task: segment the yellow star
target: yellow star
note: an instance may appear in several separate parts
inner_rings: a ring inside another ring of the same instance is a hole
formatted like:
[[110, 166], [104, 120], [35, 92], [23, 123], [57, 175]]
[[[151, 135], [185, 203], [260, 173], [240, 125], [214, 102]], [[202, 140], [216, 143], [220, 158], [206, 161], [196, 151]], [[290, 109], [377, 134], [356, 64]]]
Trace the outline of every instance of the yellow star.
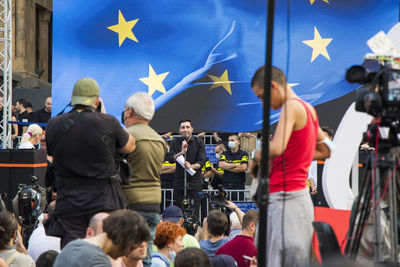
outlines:
[[[310, 0], [311, 5], [314, 5], [312, 4], [316, 1], [314, 0]], [[329, 4], [329, 1], [327, 0], [321, 0], [323, 1]]]
[[228, 76], [228, 72], [226, 69], [225, 71], [220, 77], [211, 75], [208, 75], [209, 78], [215, 82], [211, 85], [210, 89], [213, 89], [221, 86], [231, 95], [232, 95], [231, 88], [230, 84], [234, 82], [230, 81], [229, 80]]
[[326, 48], [333, 39], [331, 38], [321, 38], [321, 37], [316, 27], [314, 25], [314, 39], [312, 40], [303, 41], [303, 43], [313, 48], [311, 62], [313, 62], [317, 56], [322, 55], [330, 61], [330, 58]]
[[287, 84], [291, 87], [294, 87], [300, 84], [298, 83], [289, 83]]
[[167, 72], [160, 74], [157, 75], [150, 64], [149, 65], [149, 75], [150, 76], [138, 79], [148, 86], [148, 94], [151, 96], [157, 90], [163, 93], [166, 93], [165, 87], [164, 86], [162, 82], [164, 82], [163, 81], [169, 73], [170, 72]]
[[129, 21], [126, 21], [120, 10], [119, 11], [118, 24], [111, 26], [107, 27], [108, 29], [117, 33], [118, 33], [119, 39], [119, 46], [120, 48], [122, 44], [126, 38], [128, 38], [136, 42], [139, 42], [135, 36], [132, 31], [132, 29], [135, 25], [137, 23], [138, 19]]

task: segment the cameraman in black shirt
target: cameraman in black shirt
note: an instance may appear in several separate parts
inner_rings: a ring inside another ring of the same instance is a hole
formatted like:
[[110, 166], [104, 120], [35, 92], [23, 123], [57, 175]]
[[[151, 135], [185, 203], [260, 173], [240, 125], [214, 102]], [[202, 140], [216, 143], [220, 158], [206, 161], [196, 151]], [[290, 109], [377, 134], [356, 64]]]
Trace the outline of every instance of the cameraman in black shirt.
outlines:
[[[203, 180], [201, 173], [201, 168], [207, 160], [205, 150], [205, 146], [202, 140], [197, 137], [192, 135], [193, 131], [192, 122], [189, 120], [184, 120], [179, 123], [179, 132], [181, 137], [174, 139], [171, 143], [169, 155], [168, 153], [169, 162], [175, 162], [180, 155], [185, 156], [186, 151], [186, 158], [185, 165], [187, 169], [193, 168], [196, 172], [192, 177], [189, 173], [186, 174], [187, 180], [187, 197], [193, 200], [194, 208], [198, 215], [199, 203], [198, 193], [202, 190]], [[184, 169], [180, 164], [176, 164], [176, 168], [174, 176], [174, 197], [177, 206], [181, 207], [185, 212], [185, 207], [182, 207], [182, 203], [184, 195]]]
[[72, 94], [71, 105], [75, 108], [70, 112], [50, 119], [46, 127], [46, 140], [48, 155], [53, 156], [53, 166], [57, 191], [55, 214], [64, 232], [61, 237], [61, 248], [72, 240], [85, 237], [87, 225], [92, 216], [99, 212], [109, 212], [126, 207], [126, 202], [122, 193], [119, 180], [117, 175], [118, 169], [114, 156], [117, 151], [123, 153], [131, 153], [135, 148], [135, 138], [124, 130], [116, 118], [105, 113], [104, 109], [98, 110], [102, 102], [99, 96], [99, 87], [95, 80], [88, 78], [84, 78], [75, 83]]

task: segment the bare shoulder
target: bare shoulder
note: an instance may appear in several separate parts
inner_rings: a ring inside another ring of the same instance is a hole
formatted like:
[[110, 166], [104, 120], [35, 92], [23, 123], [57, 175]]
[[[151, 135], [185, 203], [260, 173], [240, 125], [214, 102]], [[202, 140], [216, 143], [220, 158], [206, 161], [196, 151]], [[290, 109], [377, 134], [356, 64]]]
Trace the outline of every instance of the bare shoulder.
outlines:
[[301, 102], [294, 99], [289, 99], [289, 100], [285, 102], [282, 108], [284, 111], [286, 108], [286, 112], [297, 115], [303, 112], [304, 111], [305, 113], [305, 109], [304, 107], [301, 103]]
[[303, 102], [306, 104], [310, 111], [312, 115], [314, 120], [318, 117], [317, 116], [315, 108], [310, 104], [306, 102]]
[[294, 130], [298, 130], [303, 128], [306, 125], [307, 121], [307, 111], [303, 103], [305, 103], [306, 106], [311, 113], [314, 119], [316, 119], [316, 112], [313, 106], [306, 102], [300, 102], [300, 101], [294, 99], [290, 99], [292, 100], [288, 100], [285, 104], [286, 104], [287, 113], [294, 117], [295, 122], [294, 125]]

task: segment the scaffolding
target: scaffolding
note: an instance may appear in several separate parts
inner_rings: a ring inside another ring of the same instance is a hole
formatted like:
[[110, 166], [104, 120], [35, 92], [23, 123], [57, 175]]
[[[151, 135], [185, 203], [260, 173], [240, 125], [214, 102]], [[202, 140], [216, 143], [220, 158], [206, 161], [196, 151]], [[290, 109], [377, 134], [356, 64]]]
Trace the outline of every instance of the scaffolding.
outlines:
[[12, 148], [13, 144], [11, 138], [11, 124], [7, 123], [11, 121], [12, 115], [12, 45], [12, 0], [0, 0], [0, 70], [3, 77], [2, 81], [0, 84], [0, 95], [3, 99], [2, 103], [3, 105], [3, 109], [2, 120], [0, 126], [1, 133], [0, 137], [0, 141], [3, 149], [6, 148]]

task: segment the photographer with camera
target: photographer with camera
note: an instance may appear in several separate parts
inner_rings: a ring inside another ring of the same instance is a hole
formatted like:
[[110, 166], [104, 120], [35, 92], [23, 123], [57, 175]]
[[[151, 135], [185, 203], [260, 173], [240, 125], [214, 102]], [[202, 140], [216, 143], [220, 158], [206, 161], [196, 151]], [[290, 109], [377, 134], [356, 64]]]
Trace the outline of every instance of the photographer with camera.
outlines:
[[101, 211], [108, 212], [127, 207], [120, 185], [120, 180], [115, 155], [117, 151], [121, 153], [131, 153], [135, 148], [135, 138], [123, 129], [118, 121], [113, 116], [106, 114], [100, 96], [99, 86], [96, 81], [90, 78], [83, 78], [75, 83], [71, 99], [72, 111], [50, 119], [46, 128], [46, 141], [48, 154], [53, 157], [53, 162], [57, 193], [57, 202], [55, 215], [62, 229], [63, 233], [58, 232], [57, 235], [61, 236], [61, 247], [65, 246], [68, 242], [85, 236], [87, 226], [91, 217]]
[[229, 217], [230, 229], [228, 239], [231, 240], [242, 231], [242, 225], [243, 217], [245, 213], [234, 203], [231, 201], [226, 201], [225, 207], [229, 209], [231, 211], [230, 214], [227, 211], [226, 214], [230, 216]]

